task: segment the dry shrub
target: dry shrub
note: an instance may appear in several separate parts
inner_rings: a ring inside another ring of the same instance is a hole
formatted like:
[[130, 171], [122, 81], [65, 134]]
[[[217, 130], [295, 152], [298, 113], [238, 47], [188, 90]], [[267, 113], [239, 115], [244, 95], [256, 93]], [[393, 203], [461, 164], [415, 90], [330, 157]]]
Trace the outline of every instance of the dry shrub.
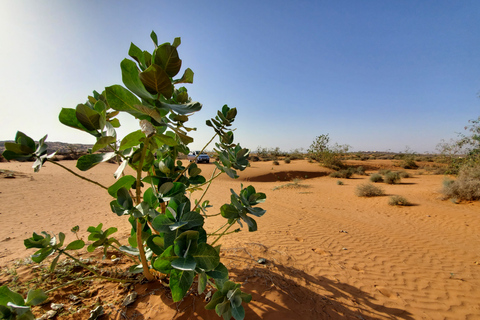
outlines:
[[480, 200], [480, 166], [475, 166], [473, 167], [470, 166], [466, 167], [462, 167], [456, 180], [448, 180], [444, 181], [442, 192], [446, 197], [447, 199], [471, 201], [476, 200]]
[[346, 170], [341, 170], [333, 172], [329, 175], [330, 177], [337, 178], [345, 178], [347, 179], [351, 177], [353, 173], [352, 170], [344, 169]]
[[370, 181], [375, 183], [379, 182], [383, 182], [383, 178], [381, 174], [377, 173], [375, 173], [370, 176]]
[[401, 170], [403, 171], [399, 171], [398, 173], [400, 178], [411, 178], [411, 176], [408, 172]]
[[392, 206], [410, 206], [411, 204], [411, 203], [407, 201], [407, 199], [402, 196], [396, 195], [390, 197], [388, 204]]
[[399, 183], [401, 179], [399, 173], [397, 172], [390, 172], [386, 174], [385, 174], [384, 178], [384, 182], [388, 184], [394, 184]]
[[372, 197], [385, 195], [383, 189], [372, 184], [368, 183], [364, 184], [358, 185], [355, 192], [357, 196], [362, 197]]

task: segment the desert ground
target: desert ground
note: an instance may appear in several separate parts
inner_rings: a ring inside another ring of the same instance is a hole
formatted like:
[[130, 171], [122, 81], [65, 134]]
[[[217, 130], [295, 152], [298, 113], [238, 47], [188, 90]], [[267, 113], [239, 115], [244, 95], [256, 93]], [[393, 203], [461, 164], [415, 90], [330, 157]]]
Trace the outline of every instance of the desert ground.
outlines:
[[[380, 184], [387, 196], [364, 198], [355, 196], [355, 187], [368, 181], [368, 176], [356, 175], [347, 180], [328, 177], [329, 170], [305, 160], [296, 160], [289, 163], [255, 162], [234, 181], [224, 174], [214, 182], [206, 197], [213, 206], [208, 212], [217, 213], [220, 206], [229, 201], [230, 188], [239, 192], [241, 184], [254, 186], [258, 192], [265, 192], [268, 200], [260, 206], [268, 211], [263, 217], [257, 219], [258, 231], [251, 234], [246, 230], [222, 239], [222, 261], [231, 271], [231, 278], [242, 285], [244, 291], [252, 294], [253, 300], [245, 307], [247, 319], [480, 319], [480, 202], [456, 204], [442, 199], [441, 188], [444, 175], [418, 174], [419, 170], [410, 170], [412, 176], [395, 185]], [[77, 224], [80, 228], [79, 235], [86, 239], [86, 228], [102, 223], [106, 227], [118, 227], [116, 237], [125, 244], [131, 227], [126, 219], [111, 212], [109, 203], [112, 199], [106, 191], [76, 177], [49, 162], [39, 173], [33, 173], [30, 163], [0, 163], [0, 169], [16, 171], [15, 178], [0, 177], [0, 264], [5, 269], [12, 268], [13, 263], [34, 253], [23, 248], [23, 240], [31, 236], [33, 231], [65, 232], [69, 241], [76, 238], [69, 230]], [[158, 282], [139, 284], [129, 289], [138, 292], [137, 300], [127, 307], [120, 304], [128, 292], [115, 283], [97, 281], [90, 284], [93, 294], [81, 302], [86, 308], [104, 302], [106, 314], [101, 319], [220, 319], [214, 312], [204, 310], [204, 295], [192, 295], [180, 303], [170, 301], [168, 289]], [[116, 164], [103, 163], [83, 174], [106, 185], [112, 185]], [[394, 164], [386, 159], [351, 163], [364, 166], [369, 174], [381, 168], [391, 168]], [[57, 319], [88, 319], [88, 312], [77, 306]], [[387, 205], [390, 195], [402, 195], [411, 202], [412, 206], [398, 207]], [[53, 294], [50, 301], [60, 300], [76, 288], [65, 287]], [[208, 229], [212, 231], [224, 224], [223, 218], [215, 217], [207, 221]], [[18, 277], [27, 277], [33, 272], [31, 266], [18, 266]], [[199, 164], [206, 177], [213, 171], [214, 164]], [[75, 169], [75, 161], [62, 161], [67, 167]], [[48, 307], [33, 309], [37, 317]], [[7, 272], [0, 279], [2, 285], [10, 278]], [[267, 259], [265, 264], [257, 263], [260, 258]]]

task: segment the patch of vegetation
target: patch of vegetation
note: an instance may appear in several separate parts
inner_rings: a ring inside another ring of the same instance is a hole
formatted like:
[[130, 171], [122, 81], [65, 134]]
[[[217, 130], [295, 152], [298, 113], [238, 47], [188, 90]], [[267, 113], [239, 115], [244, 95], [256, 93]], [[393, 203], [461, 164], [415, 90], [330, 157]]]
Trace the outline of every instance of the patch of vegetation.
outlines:
[[442, 192], [447, 199], [452, 199], [456, 201], [464, 200], [469, 201], [480, 200], [480, 166], [465, 166], [460, 169], [459, 174], [455, 180], [445, 180], [443, 184]]
[[369, 183], [364, 184], [358, 185], [355, 191], [356, 195], [360, 197], [371, 197], [381, 196], [385, 195], [383, 189], [379, 187]]
[[350, 178], [353, 174], [353, 170], [346, 169], [342, 169], [344, 170], [335, 171], [329, 174], [330, 177], [337, 178], [342, 178], [346, 179]]
[[345, 167], [345, 166], [341, 160], [346, 154], [351, 146], [345, 145], [334, 144], [333, 146], [329, 146], [330, 138], [328, 134], [323, 134], [316, 137], [310, 147], [307, 151], [309, 158], [321, 163], [324, 166], [335, 170], [339, 170]]
[[284, 160], [285, 163], [287, 164], [291, 163], [291, 161], [290, 157], [286, 157]]
[[405, 197], [397, 195], [396, 195], [389, 197], [389, 201], [388, 204], [392, 206], [410, 206], [411, 204]]
[[384, 175], [384, 179], [383, 179], [385, 183], [390, 184], [396, 184], [400, 182], [401, 181], [400, 174], [397, 172], [395, 172], [391, 171]]
[[301, 188], [310, 188], [310, 186], [308, 185], [299, 184], [302, 182], [302, 179], [295, 178], [295, 179], [291, 180], [293, 181], [284, 185], [274, 187], [273, 189], [274, 191], [277, 190], [285, 188], [290, 188], [294, 189]]
[[273, 163], [273, 165], [279, 165], [280, 164], [278, 160], [274, 160]]
[[369, 179], [370, 181], [375, 183], [379, 182], [383, 182], [383, 178], [381, 174], [377, 173], [375, 173], [371, 175]]
[[340, 180], [337, 180], [337, 183], [335, 184], [340, 185], [344, 185], [344, 182]]

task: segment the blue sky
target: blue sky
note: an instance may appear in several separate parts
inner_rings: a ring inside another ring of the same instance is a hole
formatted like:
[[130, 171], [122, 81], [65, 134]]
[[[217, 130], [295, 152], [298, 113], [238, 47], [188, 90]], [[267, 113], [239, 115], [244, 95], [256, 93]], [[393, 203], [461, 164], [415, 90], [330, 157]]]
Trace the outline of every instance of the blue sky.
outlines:
[[[104, 87], [121, 83], [120, 62], [126, 57], [131, 41], [145, 51], [154, 49], [148, 34], [154, 29], [161, 42], [172, 42], [175, 37], [183, 38], [179, 52], [184, 68], [190, 67], [195, 73], [195, 82], [187, 87], [192, 98], [205, 106], [188, 124], [196, 127], [194, 150], [210, 139], [211, 131], [202, 124], [225, 104], [238, 109], [236, 138], [243, 146], [253, 149], [279, 147], [285, 151], [301, 148], [307, 149], [316, 136], [328, 133], [333, 142], [352, 145], [354, 151], [403, 151], [407, 147], [418, 152], [433, 151], [442, 139], [448, 140], [463, 130], [468, 121], [480, 116], [480, 37], [480, 1], [357, 1], [140, 1], [0, 0], [0, 71], [0, 140], [12, 139], [18, 129], [37, 139], [48, 133], [50, 141], [94, 143], [88, 134], [60, 125], [57, 116], [62, 107], [73, 108], [86, 100], [93, 90], [101, 91]], [[137, 121], [122, 117], [121, 136], [138, 128]]]

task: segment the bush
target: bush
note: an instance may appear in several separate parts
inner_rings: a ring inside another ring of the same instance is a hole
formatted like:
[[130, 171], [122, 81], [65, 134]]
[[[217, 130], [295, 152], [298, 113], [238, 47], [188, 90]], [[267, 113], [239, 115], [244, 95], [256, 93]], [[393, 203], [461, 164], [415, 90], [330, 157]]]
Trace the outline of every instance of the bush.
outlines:
[[355, 173], [359, 175], [367, 175], [363, 166], [360, 166], [356, 168], [354, 173]]
[[408, 172], [404, 171], [399, 171], [398, 173], [400, 178], [411, 178], [411, 176]]
[[276, 160], [274, 160], [273, 163], [273, 165], [279, 165], [279, 162]]
[[456, 180], [448, 180], [444, 181], [443, 186], [442, 192], [446, 197], [447, 199], [462, 200], [470, 201], [475, 200], [480, 200], [480, 166], [471, 167], [469, 166], [467, 167], [462, 167]]
[[418, 166], [412, 158], [404, 158], [400, 164], [400, 168], [401, 167], [405, 169], [417, 169], [418, 167]]
[[337, 185], [344, 185], [344, 182], [340, 180], [338, 180], [337, 183]]
[[399, 173], [397, 172], [390, 172], [386, 174], [385, 174], [384, 178], [384, 182], [388, 184], [395, 184], [399, 183], [401, 179]]
[[381, 169], [380, 171], [379, 169], [379, 174], [384, 175], [385, 175], [390, 172], [392, 171], [388, 169]]
[[375, 183], [379, 182], [383, 182], [383, 178], [381, 174], [377, 173], [370, 175], [370, 181]]
[[376, 186], [369, 183], [364, 184], [358, 185], [355, 192], [357, 196], [362, 197], [371, 197], [380, 196], [384, 195], [384, 192], [382, 188]]
[[341, 170], [333, 172], [328, 176], [335, 178], [343, 178], [347, 179], [351, 177], [353, 173], [352, 170], [344, 169], [345, 170]]
[[395, 195], [396, 196], [391, 196], [389, 200], [388, 204], [392, 206], [407, 206], [411, 205], [405, 198], [401, 196]]
[[285, 163], [288, 164], [292, 161], [291, 160], [289, 157], [286, 157], [284, 160]]

